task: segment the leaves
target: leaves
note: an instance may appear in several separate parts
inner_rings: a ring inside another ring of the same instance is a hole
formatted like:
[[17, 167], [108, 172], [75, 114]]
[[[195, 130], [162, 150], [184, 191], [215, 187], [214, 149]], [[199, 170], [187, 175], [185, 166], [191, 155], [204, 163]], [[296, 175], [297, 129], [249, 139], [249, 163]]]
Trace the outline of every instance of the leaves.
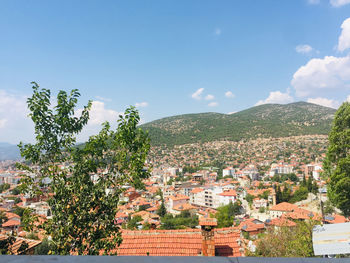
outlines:
[[139, 188], [143, 187], [142, 179], [149, 177], [149, 170], [145, 168], [145, 162], [150, 147], [148, 135], [136, 127], [140, 119], [137, 110], [133, 107], [128, 108], [118, 122], [118, 127], [115, 131], [111, 130], [109, 123], [104, 123], [99, 134], [90, 137], [87, 142], [79, 147], [75, 146], [76, 136], [88, 122], [91, 102], [86, 105], [78, 118], [75, 109], [80, 94], [77, 90], [73, 90], [68, 94], [64, 91], [60, 91], [57, 96], [57, 106], [51, 107], [51, 92], [46, 89], [40, 89], [37, 84], [33, 83], [33, 95], [28, 100], [28, 106], [31, 112], [30, 116], [35, 124], [36, 144], [20, 144], [21, 155], [32, 165], [19, 164], [16, 166], [28, 172], [22, 181], [23, 190], [34, 195], [46, 195], [53, 193], [48, 201], [53, 217], [43, 225], [48, 235], [52, 236], [52, 243], [50, 247], [50, 253], [63, 255], [73, 253], [83, 255], [114, 254], [116, 246], [122, 242], [119, 228], [115, 223], [115, 217], [120, 196], [124, 190], [122, 186], [129, 185]]
[[350, 103], [346, 102], [341, 105], [341, 107], [336, 112], [331, 132], [329, 134], [329, 146], [326, 158], [323, 164], [324, 172], [324, 176], [329, 177], [330, 180], [328, 184], [327, 193], [331, 202], [343, 212], [345, 216], [350, 216]]

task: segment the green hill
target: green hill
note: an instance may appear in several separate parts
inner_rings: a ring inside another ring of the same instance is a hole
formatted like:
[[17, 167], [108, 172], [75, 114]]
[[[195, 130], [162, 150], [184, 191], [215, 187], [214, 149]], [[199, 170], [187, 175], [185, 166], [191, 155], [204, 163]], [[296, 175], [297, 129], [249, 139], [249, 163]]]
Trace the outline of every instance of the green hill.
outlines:
[[254, 107], [232, 114], [209, 113], [191, 114], [182, 115], [164, 118], [141, 125], [140, 127], [149, 131], [152, 145], [158, 145], [165, 144], [169, 146], [198, 142], [205, 142], [219, 140], [230, 140], [235, 141], [259, 137], [284, 137], [301, 135], [324, 134], [328, 134], [336, 110], [318, 105], [304, 102], [297, 102], [284, 105], [276, 104], [267, 104]]

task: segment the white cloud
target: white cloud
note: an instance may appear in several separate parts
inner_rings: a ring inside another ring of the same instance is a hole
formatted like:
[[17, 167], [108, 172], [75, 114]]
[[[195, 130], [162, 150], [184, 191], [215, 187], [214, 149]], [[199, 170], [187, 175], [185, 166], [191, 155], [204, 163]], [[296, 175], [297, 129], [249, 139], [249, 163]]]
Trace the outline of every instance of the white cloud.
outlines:
[[207, 105], [210, 107], [214, 107], [218, 106], [218, 102], [211, 102]]
[[321, 3], [320, 2], [320, 0], [307, 0], [308, 3], [314, 5]]
[[101, 101], [107, 102], [111, 102], [112, 100], [112, 99], [99, 96], [95, 96], [95, 98]]
[[142, 107], [147, 107], [148, 106], [148, 102], [139, 102], [141, 103], [136, 103], [135, 106], [139, 108]]
[[350, 56], [342, 57], [327, 56], [322, 59], [316, 58], [309, 60], [307, 64], [299, 68], [294, 74], [292, 79], [291, 84], [295, 89], [297, 96], [302, 97], [313, 95], [319, 96], [321, 92], [327, 92], [331, 91], [349, 89], [350, 87]]
[[[111, 123], [116, 122], [119, 117], [120, 113], [116, 111], [108, 109], [105, 108], [105, 103], [100, 101], [94, 101], [93, 100], [92, 105], [90, 112], [90, 118], [88, 124], [89, 125], [100, 125], [104, 122], [107, 121]], [[82, 109], [79, 109], [78, 112], [82, 112]]]
[[348, 95], [346, 101], [349, 102], [350, 102], [350, 95]]
[[0, 129], [4, 127], [5, 127], [6, 124], [8, 120], [6, 119], [0, 119]]
[[289, 103], [293, 102], [293, 98], [289, 95], [289, 92], [285, 93], [283, 93], [279, 91], [273, 91], [275, 92], [270, 92], [269, 96], [264, 100], [260, 100], [254, 105], [256, 106], [264, 104], [274, 103], [283, 104]]
[[205, 100], [214, 100], [215, 98], [213, 95], [209, 94], [205, 97]]
[[307, 101], [307, 102], [317, 104], [323, 106], [337, 109], [340, 105], [340, 103], [338, 101], [330, 99], [319, 97], [315, 98], [309, 98]]
[[228, 91], [225, 93], [225, 97], [229, 98], [233, 98], [236, 96], [230, 91]]
[[330, 0], [330, 4], [334, 7], [340, 7], [344, 5], [346, 5], [350, 3], [350, 0]]
[[27, 108], [26, 100], [26, 96], [15, 94], [4, 90], [0, 90], [0, 142], [7, 142], [17, 144], [21, 141], [28, 142], [33, 140], [34, 136], [34, 130], [33, 125], [31, 121], [27, 116], [29, 112]]
[[230, 115], [236, 113], [238, 111], [234, 111], [232, 112], [226, 113]]
[[[115, 129], [117, 125], [117, 120], [119, 119], [119, 115], [120, 115], [124, 114], [122, 112], [118, 112], [114, 110], [105, 108], [105, 103], [100, 101], [94, 101], [93, 100], [91, 109], [89, 113], [90, 118], [89, 119], [88, 123], [83, 129], [81, 133], [77, 137], [77, 141], [79, 142], [83, 142], [88, 140], [89, 136], [98, 134], [101, 129], [101, 124], [107, 121], [110, 123], [112, 129]], [[76, 112], [76, 116], [78, 117], [80, 116], [83, 109], [78, 109]]]
[[295, 51], [296, 49], [296, 52], [303, 54], [307, 54], [313, 51], [313, 49], [310, 45], [304, 44], [302, 45], [300, 45], [296, 46]]
[[220, 28], [216, 28], [214, 31], [214, 34], [218, 36], [220, 36], [222, 34], [222, 30]]
[[[343, 51], [349, 48], [350, 48], [350, 17], [343, 22], [341, 26], [342, 30], [341, 34], [339, 37], [337, 49], [342, 52]], [[349, 0], [349, 4], [350, 2], [350, 0]]]
[[202, 97], [201, 96], [204, 90], [204, 88], [199, 88], [198, 90], [194, 92], [191, 96], [192, 98], [197, 100], [201, 100]]

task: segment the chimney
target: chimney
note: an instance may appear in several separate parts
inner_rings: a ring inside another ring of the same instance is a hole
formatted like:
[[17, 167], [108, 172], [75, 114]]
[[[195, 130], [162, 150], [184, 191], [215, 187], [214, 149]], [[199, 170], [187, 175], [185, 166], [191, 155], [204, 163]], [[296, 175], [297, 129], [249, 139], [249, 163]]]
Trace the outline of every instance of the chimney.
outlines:
[[217, 220], [214, 218], [202, 218], [199, 223], [201, 227], [202, 239], [202, 255], [205, 256], [215, 256], [215, 249], [214, 230], [215, 226], [217, 226]]
[[276, 193], [274, 189], [273, 192], [273, 206], [276, 205]]

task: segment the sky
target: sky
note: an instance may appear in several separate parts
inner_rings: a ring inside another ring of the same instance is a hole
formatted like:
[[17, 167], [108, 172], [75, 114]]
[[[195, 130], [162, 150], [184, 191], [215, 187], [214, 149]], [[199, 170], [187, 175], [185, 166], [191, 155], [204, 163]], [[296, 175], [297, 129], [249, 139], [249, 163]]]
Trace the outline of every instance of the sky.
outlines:
[[289, 103], [299, 101], [306, 101], [334, 108], [350, 98], [350, 0], [227, 0], [216, 1], [196, 0], [157, 1], [77, 0], [0, 0], [0, 141], [16, 144], [20, 141], [32, 143], [34, 136], [33, 126], [28, 114], [26, 100], [32, 93], [30, 81], [35, 81], [43, 88], [50, 89], [54, 97], [61, 90], [79, 89], [81, 93], [77, 113], [89, 100], [93, 101], [88, 125], [77, 140], [82, 141], [100, 130], [101, 122], [108, 121], [115, 125], [117, 117], [130, 105], [137, 106], [143, 123], [169, 116], [189, 113], [216, 112], [229, 114], [266, 103]]

